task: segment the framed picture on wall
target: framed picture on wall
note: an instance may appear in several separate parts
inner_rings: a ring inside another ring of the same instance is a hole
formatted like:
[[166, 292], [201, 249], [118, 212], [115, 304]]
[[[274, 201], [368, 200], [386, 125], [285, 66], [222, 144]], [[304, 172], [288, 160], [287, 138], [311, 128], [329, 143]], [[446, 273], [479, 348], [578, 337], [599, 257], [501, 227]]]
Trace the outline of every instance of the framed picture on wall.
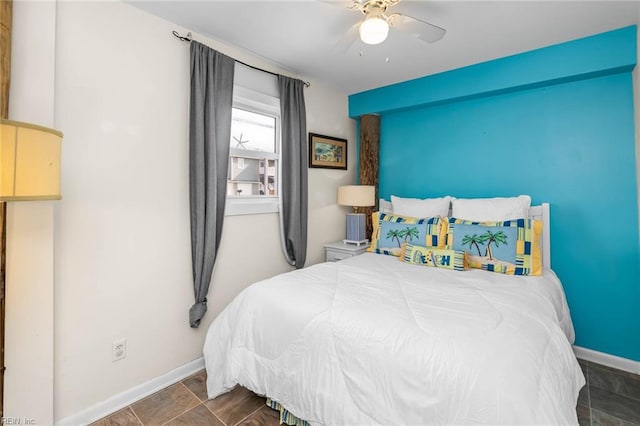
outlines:
[[313, 133], [309, 133], [309, 168], [323, 168], [347, 170], [347, 140]]

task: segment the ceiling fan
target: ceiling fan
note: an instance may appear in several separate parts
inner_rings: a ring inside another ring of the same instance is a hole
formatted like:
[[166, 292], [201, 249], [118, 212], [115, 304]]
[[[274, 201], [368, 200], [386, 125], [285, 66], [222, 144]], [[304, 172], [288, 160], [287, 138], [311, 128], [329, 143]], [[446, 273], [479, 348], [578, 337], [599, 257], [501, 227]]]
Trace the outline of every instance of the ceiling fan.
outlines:
[[[349, 45], [355, 40], [356, 28], [363, 43], [373, 45], [382, 43], [387, 38], [390, 26], [409, 33], [426, 42], [432, 43], [442, 39], [447, 30], [438, 26], [410, 16], [402, 13], [387, 14], [388, 10], [400, 2], [400, 0], [352, 0], [347, 6], [348, 9], [360, 11], [365, 15], [364, 21], [355, 24], [349, 31], [346, 38]], [[345, 2], [339, 2], [325, 1], [330, 4], [343, 6]]]

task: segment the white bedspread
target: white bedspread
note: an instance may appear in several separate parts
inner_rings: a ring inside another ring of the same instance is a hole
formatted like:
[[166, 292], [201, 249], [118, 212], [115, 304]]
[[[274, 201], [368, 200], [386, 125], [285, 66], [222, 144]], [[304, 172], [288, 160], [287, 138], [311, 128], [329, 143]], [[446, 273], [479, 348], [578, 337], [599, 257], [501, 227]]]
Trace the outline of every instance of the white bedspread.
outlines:
[[210, 326], [204, 347], [209, 398], [213, 398], [239, 384], [279, 402], [295, 415], [314, 424], [330, 425], [409, 424], [577, 424], [575, 407], [579, 390], [585, 381], [570, 344], [575, 337], [562, 287], [554, 274], [547, 270], [542, 277], [513, 277], [476, 270], [458, 272], [405, 264], [393, 257], [366, 253], [340, 262], [320, 264], [256, 283], [240, 293]]

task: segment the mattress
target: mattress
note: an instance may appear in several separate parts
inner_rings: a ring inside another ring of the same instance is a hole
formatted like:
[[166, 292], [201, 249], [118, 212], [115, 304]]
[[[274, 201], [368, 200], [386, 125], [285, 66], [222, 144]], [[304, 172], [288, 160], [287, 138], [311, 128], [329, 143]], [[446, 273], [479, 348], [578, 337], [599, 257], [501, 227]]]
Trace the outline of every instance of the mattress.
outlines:
[[508, 276], [479, 270], [453, 271], [401, 263], [396, 257], [368, 253], [339, 262], [319, 264], [256, 283], [241, 292], [214, 321], [208, 331], [204, 347], [208, 394], [211, 399], [239, 384], [280, 403], [296, 416], [316, 425], [361, 424], [577, 424], [576, 407], [578, 392], [586, 382], [572, 350], [574, 332], [561, 283], [552, 271], [547, 270], [539, 277]]

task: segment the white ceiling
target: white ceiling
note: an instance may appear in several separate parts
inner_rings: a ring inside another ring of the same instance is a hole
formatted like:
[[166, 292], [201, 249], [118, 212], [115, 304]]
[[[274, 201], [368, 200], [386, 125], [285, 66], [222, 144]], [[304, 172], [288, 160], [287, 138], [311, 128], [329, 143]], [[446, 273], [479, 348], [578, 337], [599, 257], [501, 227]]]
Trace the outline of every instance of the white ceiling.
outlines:
[[303, 0], [291, 1], [187, 1], [146, 0], [128, 2], [135, 6], [196, 32], [261, 56], [305, 78], [315, 79], [349, 94], [514, 54], [638, 23], [640, 14], [639, 1], [413, 1], [405, 0], [393, 7], [392, 12], [402, 12], [445, 28], [447, 32], [443, 39], [433, 44], [425, 43], [392, 27], [386, 42], [376, 46], [366, 46], [358, 40], [347, 52], [338, 52], [335, 46], [350, 28], [363, 17], [362, 13], [333, 5], [325, 1]]

